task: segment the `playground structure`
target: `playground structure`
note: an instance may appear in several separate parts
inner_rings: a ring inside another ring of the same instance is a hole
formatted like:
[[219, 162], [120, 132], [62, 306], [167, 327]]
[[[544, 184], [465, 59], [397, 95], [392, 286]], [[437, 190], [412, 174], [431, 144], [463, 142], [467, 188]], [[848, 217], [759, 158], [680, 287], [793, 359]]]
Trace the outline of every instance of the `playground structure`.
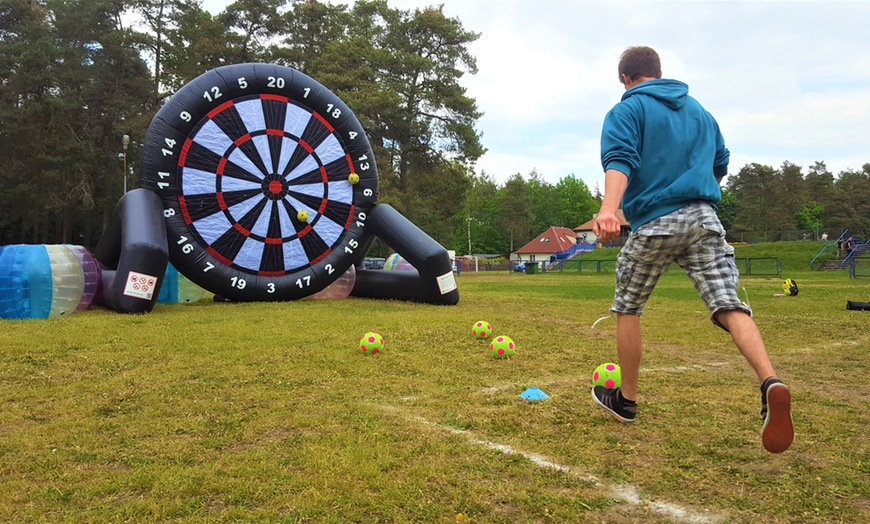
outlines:
[[[94, 251], [100, 270], [94, 301], [121, 313], [147, 313], [157, 303], [169, 264], [192, 283], [228, 301], [288, 301], [318, 295], [337, 280], [353, 272], [352, 296], [452, 305], [458, 303], [459, 295], [448, 251], [392, 207], [377, 203], [378, 177], [374, 156], [365, 131], [350, 109], [323, 85], [295, 70], [277, 65], [248, 63], [223, 66], [203, 74], [175, 93], [153, 118], [144, 141], [138, 188], [126, 193], [118, 202], [112, 221]], [[0, 290], [14, 302], [25, 303], [34, 292], [50, 299], [62, 279], [51, 280], [51, 264], [42, 258], [49, 277], [19, 278], [14, 272], [34, 264], [11, 258], [0, 260], [0, 272], [7, 270], [11, 275], [0, 275]], [[365, 270], [363, 261], [375, 238], [380, 239], [412, 266], [406, 271]], [[55, 250], [62, 256], [74, 261], [73, 250]], [[6, 318], [28, 318], [34, 316], [20, 312]], [[81, 267], [70, 272], [80, 275]]]

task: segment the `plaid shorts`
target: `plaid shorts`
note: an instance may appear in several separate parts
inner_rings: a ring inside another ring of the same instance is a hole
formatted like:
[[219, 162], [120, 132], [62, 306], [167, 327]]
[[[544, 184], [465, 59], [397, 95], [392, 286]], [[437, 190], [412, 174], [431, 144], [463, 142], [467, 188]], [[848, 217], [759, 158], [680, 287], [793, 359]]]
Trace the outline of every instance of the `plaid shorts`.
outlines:
[[[730, 310], [741, 310], [751, 315], [750, 307], [738, 299], [737, 288], [739, 273], [734, 260], [734, 249], [725, 241], [725, 232], [711, 204], [697, 200], [676, 211], [653, 220], [634, 231], [617, 258], [616, 288], [612, 313], [641, 315], [645, 305], [662, 274], [675, 262], [686, 272], [712, 315], [719, 311]], [[711, 315], [713, 323], [722, 327]]]

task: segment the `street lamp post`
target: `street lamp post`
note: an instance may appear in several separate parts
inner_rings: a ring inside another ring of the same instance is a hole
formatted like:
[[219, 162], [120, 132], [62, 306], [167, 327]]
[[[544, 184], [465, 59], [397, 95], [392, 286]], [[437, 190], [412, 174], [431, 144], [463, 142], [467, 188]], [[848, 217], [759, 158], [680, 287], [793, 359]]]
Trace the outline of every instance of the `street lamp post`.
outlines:
[[130, 136], [126, 134], [122, 138], [122, 144], [123, 152], [119, 155], [123, 163], [123, 191], [125, 195], [127, 191], [127, 151], [130, 140]]
[[467, 217], [467, 226], [468, 248], [468, 255], [471, 256], [472, 254], [471, 230], [470, 223], [471, 225], [471, 217]]

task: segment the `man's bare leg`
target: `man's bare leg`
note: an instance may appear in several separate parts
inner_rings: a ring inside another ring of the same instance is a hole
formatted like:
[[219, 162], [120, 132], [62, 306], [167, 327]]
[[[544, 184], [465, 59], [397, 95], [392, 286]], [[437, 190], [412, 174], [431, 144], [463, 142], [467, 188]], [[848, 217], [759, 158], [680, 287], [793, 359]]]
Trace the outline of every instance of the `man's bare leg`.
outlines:
[[640, 315], [617, 314], [617, 350], [622, 380], [621, 391], [623, 398], [635, 401], [637, 397], [639, 370], [642, 357], [642, 351], [640, 325]]
[[767, 378], [775, 377], [776, 373], [771, 363], [760, 333], [756, 324], [749, 314], [741, 310], [728, 310], [715, 313], [716, 320], [728, 330], [736, 346], [755, 372], [758, 378], [759, 384], [763, 383]]

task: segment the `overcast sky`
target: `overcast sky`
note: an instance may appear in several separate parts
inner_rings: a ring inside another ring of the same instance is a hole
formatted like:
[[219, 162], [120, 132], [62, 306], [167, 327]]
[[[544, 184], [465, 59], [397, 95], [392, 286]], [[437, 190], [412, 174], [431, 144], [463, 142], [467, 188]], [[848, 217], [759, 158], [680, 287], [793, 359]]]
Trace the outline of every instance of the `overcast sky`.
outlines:
[[[780, 167], [786, 160], [806, 168], [822, 160], [835, 175], [846, 169], [860, 170], [870, 156], [870, 2], [794, 1], [679, 1], [598, 2], [574, 0], [388, 0], [389, 6], [405, 10], [442, 4], [445, 15], [460, 19], [465, 29], [482, 34], [469, 49], [477, 59], [478, 74], [460, 79], [483, 113], [478, 126], [486, 152], [476, 166], [502, 182], [515, 172], [527, 177], [534, 168], [551, 184], [572, 173], [593, 189], [597, 183], [603, 191], [599, 141], [602, 119], [624, 92], [616, 73], [620, 53], [631, 44], [655, 47], [661, 57], [664, 76], [688, 83], [690, 92], [717, 118], [731, 153], [730, 174], [736, 174], [744, 165], [754, 162]], [[217, 15], [230, 0], [203, 0], [203, 7]]]

